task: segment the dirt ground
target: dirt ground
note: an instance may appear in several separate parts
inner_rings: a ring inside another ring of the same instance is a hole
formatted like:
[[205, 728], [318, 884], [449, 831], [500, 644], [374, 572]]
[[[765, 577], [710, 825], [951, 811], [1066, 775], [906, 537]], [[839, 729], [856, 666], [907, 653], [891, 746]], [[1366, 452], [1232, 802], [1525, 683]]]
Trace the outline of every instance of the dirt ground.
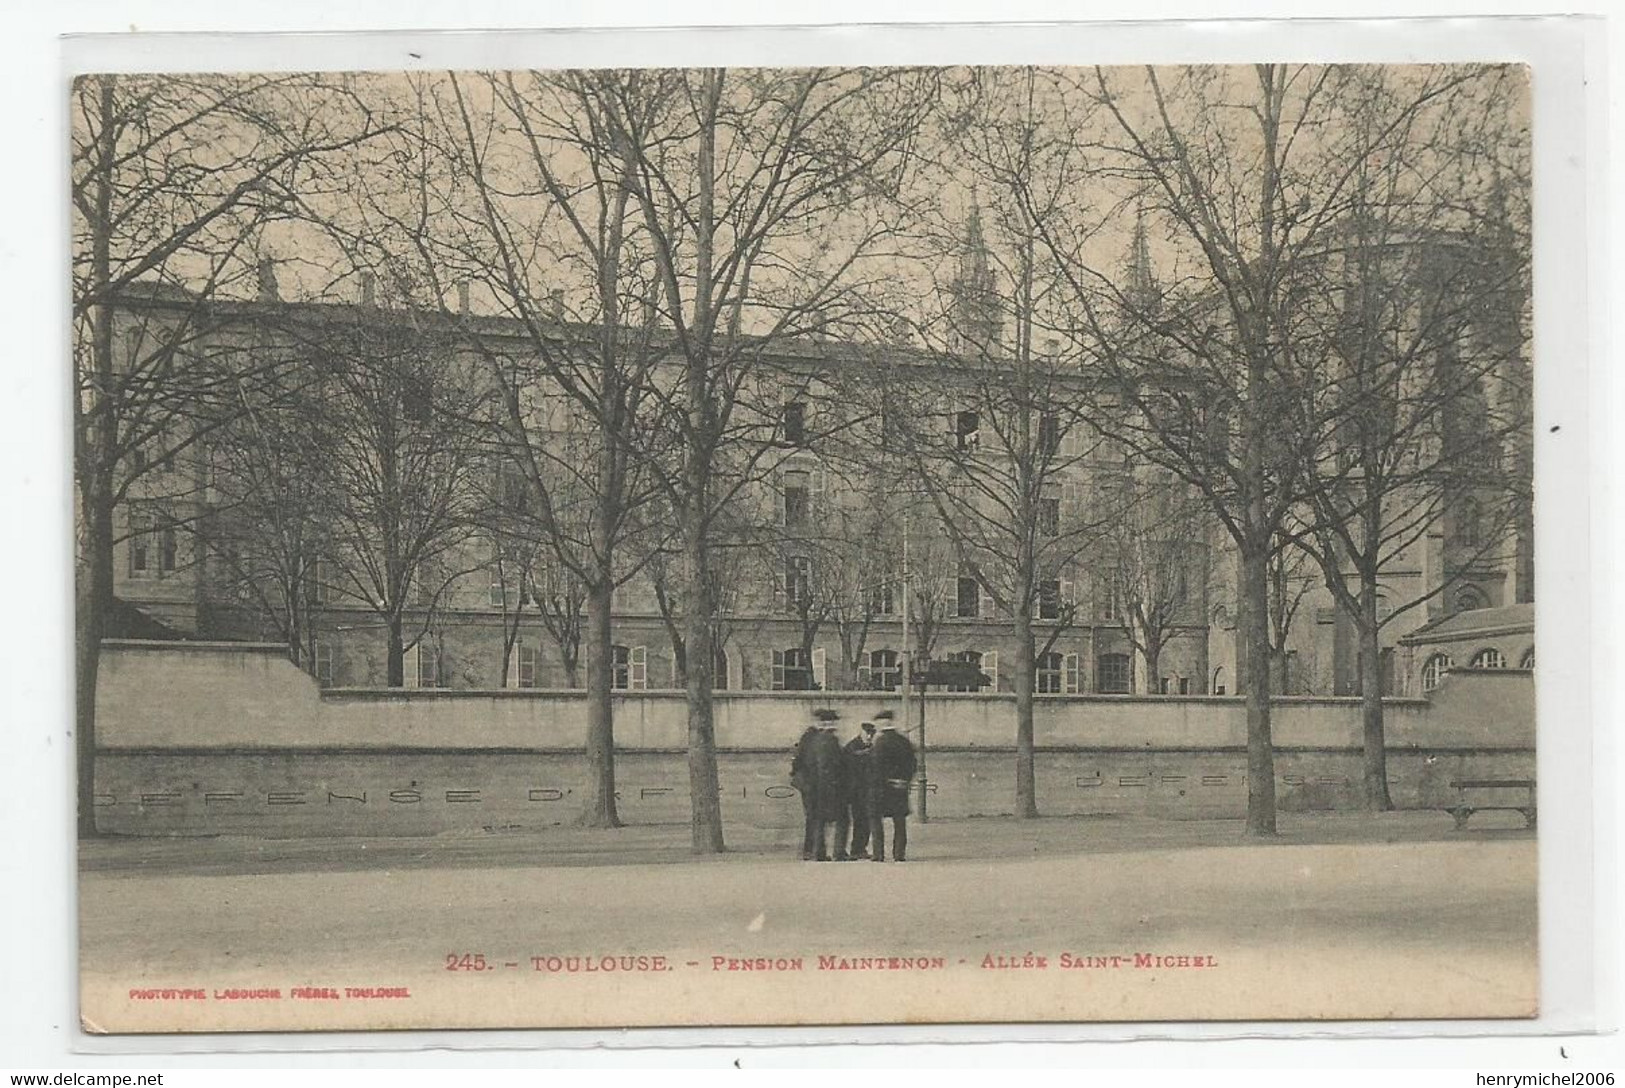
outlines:
[[463, 835], [421, 840], [106, 840], [81, 852], [81, 963], [86, 1026], [108, 1030], [555, 1026], [658, 1024], [1013, 1020], [1346, 1018], [1533, 1015], [1537, 995], [1535, 837], [1495, 820], [1458, 834], [1445, 814], [1285, 815], [1275, 841], [1247, 841], [1238, 822], [1105, 819], [913, 821], [908, 864], [802, 863], [785, 831], [734, 832], [729, 854], [694, 858], [682, 826], [501, 837]]

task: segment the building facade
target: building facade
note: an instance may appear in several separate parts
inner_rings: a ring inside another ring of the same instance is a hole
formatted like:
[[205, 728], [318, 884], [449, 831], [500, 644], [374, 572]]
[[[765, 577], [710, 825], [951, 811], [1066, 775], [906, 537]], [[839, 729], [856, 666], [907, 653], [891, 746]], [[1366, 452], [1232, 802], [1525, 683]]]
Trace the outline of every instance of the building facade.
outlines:
[[[1011, 691], [1019, 633], [1010, 601], [1030, 611], [1037, 693], [1239, 694], [1237, 564], [1226, 537], [1172, 476], [1137, 461], [1087, 422], [1100, 396], [1052, 355], [1038, 364], [1051, 383], [1022, 402], [1022, 434], [1012, 437], [1000, 367], [919, 350], [810, 341], [778, 342], [760, 354], [753, 396], [740, 403], [730, 491], [716, 528], [716, 686], [736, 690], [896, 690], [907, 658], [974, 663], [995, 691]], [[281, 641], [325, 687], [387, 686], [394, 637], [404, 687], [569, 689], [583, 686], [584, 586], [557, 546], [504, 521], [504, 510], [536, 501], [511, 482], [500, 430], [486, 427], [501, 399], [482, 367], [530, 351], [519, 323], [469, 314], [465, 291], [455, 312], [426, 313], [379, 303], [369, 282], [354, 304], [301, 304], [280, 299], [267, 266], [257, 300], [206, 303], [181, 291], [155, 290], [124, 305], [114, 335], [133, 364], [164, 350], [210, 380], [180, 384], [198, 403], [169, 407], [129, 445], [131, 483], [117, 509], [116, 597], [185, 638]], [[1460, 615], [1532, 601], [1532, 527], [1527, 506], [1503, 515], [1504, 475], [1531, 473], [1526, 435], [1446, 497], [1442, 514], [1391, 559], [1383, 578], [1382, 684], [1393, 695], [1427, 691], [1415, 639]], [[658, 498], [624, 553], [612, 602], [612, 686], [629, 691], [681, 688], [680, 607]], [[1279, 693], [1356, 695], [1369, 672], [1351, 625], [1312, 564], [1283, 559], [1276, 583]], [[593, 455], [592, 421], [556, 384], [524, 389], [523, 423], [565, 470]], [[1524, 382], [1464, 394], [1448, 430], [1478, 427], [1486, 403], [1519, 395]], [[597, 333], [559, 318], [550, 334], [563, 351]], [[967, 320], [975, 337], [998, 340], [996, 320]], [[988, 290], [970, 260], [960, 290]], [[364, 479], [335, 500], [330, 481]], [[382, 554], [379, 537], [411, 537]], [[1514, 666], [1527, 656], [1516, 647], [1498, 660]]]

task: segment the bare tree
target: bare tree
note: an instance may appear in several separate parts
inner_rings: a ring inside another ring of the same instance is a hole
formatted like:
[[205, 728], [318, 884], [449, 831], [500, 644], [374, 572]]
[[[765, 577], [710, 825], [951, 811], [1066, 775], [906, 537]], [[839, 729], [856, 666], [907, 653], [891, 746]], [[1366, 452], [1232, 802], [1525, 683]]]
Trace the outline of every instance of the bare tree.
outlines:
[[307, 671], [315, 671], [315, 643], [329, 588], [322, 560], [333, 553], [329, 528], [334, 513], [321, 452], [311, 423], [320, 407], [310, 395], [311, 369], [289, 366], [262, 381], [240, 385], [241, 411], [209, 437], [206, 454], [206, 508], [193, 536], [210, 583], [288, 646], [290, 658]]
[[1445, 522], [1481, 562], [1495, 556], [1526, 497], [1528, 478], [1517, 471], [1512, 443], [1530, 426], [1523, 360], [1527, 344], [1517, 319], [1527, 298], [1528, 250], [1489, 221], [1508, 184], [1494, 167], [1463, 168], [1463, 154], [1514, 167], [1527, 156], [1527, 129], [1500, 131], [1496, 146], [1465, 148], [1453, 137], [1466, 125], [1483, 134], [1483, 115], [1514, 120], [1525, 113], [1527, 86], [1522, 70], [1497, 67], [1395, 72], [1361, 67], [1334, 70], [1328, 92], [1349, 105], [1347, 120], [1356, 163], [1346, 185], [1344, 219], [1318, 263], [1306, 255], [1292, 279], [1300, 314], [1294, 348], [1315, 371], [1302, 417], [1319, 421], [1322, 436], [1303, 475], [1308, 484], [1303, 525], [1295, 535], [1321, 567], [1326, 586], [1358, 634], [1364, 744], [1364, 797], [1372, 810], [1389, 809], [1383, 719], [1382, 627], [1449, 588], [1444, 581], [1397, 601], [1383, 576]]
[[1104, 566], [1122, 630], [1139, 661], [1134, 673], [1135, 687], [1140, 693], [1158, 694], [1162, 651], [1182, 627], [1187, 627], [1205, 611], [1202, 592], [1208, 581], [1208, 520], [1206, 512], [1171, 473], [1122, 473], [1114, 485], [1118, 492], [1104, 504], [1117, 514], [1105, 531]]
[[[1118, 208], [1140, 203], [1155, 235], [1137, 248], [1128, 278], [1107, 270], [1083, 245], [1099, 228], [1099, 216], [1060, 217], [1040, 223], [1046, 246], [1071, 281], [1092, 365], [1121, 401], [1102, 412], [1101, 423], [1150, 460], [1174, 471], [1205, 498], [1238, 549], [1241, 571], [1242, 687], [1248, 717], [1248, 834], [1275, 833], [1275, 778], [1270, 726], [1268, 564], [1278, 529], [1299, 495], [1301, 457], [1294, 447], [1312, 439], [1287, 391], [1293, 387], [1291, 276], [1305, 252], [1318, 249], [1341, 218], [1349, 171], [1337, 126], [1325, 123], [1336, 107], [1326, 93], [1327, 69], [1260, 64], [1250, 69], [1196, 67], [1115, 75], [1100, 69], [1075, 87], [1103, 113], [1104, 178], [1122, 178], [1129, 187]], [[1162, 276], [1153, 276], [1150, 240], [1161, 250]]]
[[1303, 686], [1304, 678], [1301, 672], [1294, 674], [1292, 653], [1289, 647], [1292, 629], [1302, 605], [1315, 584], [1313, 560], [1294, 542], [1288, 529], [1278, 536], [1277, 548], [1269, 562], [1269, 629], [1272, 682], [1272, 691], [1277, 694], [1315, 694], [1311, 691], [1294, 690]]
[[908, 375], [897, 399], [915, 410], [894, 412], [911, 479], [925, 489], [945, 538], [953, 544], [963, 579], [974, 580], [1000, 617], [1009, 621], [1016, 651], [1012, 673], [1016, 702], [1016, 812], [1025, 818], [1038, 815], [1034, 771], [1033, 709], [1037, 659], [1051, 648], [1076, 611], [1076, 563], [1102, 536], [1110, 517], [1099, 503], [1087, 501], [1090, 459], [1100, 441], [1081, 409], [1090, 395], [1076, 355], [1061, 351], [1062, 338], [1074, 325], [1069, 284], [1040, 240], [1039, 223], [1073, 200], [1080, 177], [1070, 120], [1053, 108], [1054, 80], [1046, 73], [1027, 69], [1002, 72], [974, 70], [958, 85], [938, 156], [955, 181], [973, 188], [962, 227], [942, 222], [921, 229], [927, 265], [941, 284], [918, 329], [931, 365]]
[[580, 651], [583, 640], [585, 613], [588, 595], [585, 584], [566, 565], [545, 563], [531, 577], [532, 592], [540, 620], [555, 644], [570, 687], [580, 687]]
[[459, 339], [460, 352], [479, 372], [474, 382], [491, 393], [493, 410], [483, 421], [488, 457], [511, 494], [504, 535], [533, 557], [551, 584], [536, 602], [570, 675], [584, 657], [588, 696], [587, 775], [579, 821], [588, 826], [617, 827], [612, 706], [611, 600], [616, 588], [634, 576], [652, 551], [645, 538], [660, 535], [643, 510], [655, 493], [633, 437], [654, 430], [647, 409], [653, 376], [665, 350], [652, 298], [649, 246], [638, 239], [639, 220], [630, 213], [623, 163], [609, 149], [579, 73], [511, 73], [476, 77], [452, 75], [394, 79], [376, 91], [398, 128], [392, 171], [356, 189], [340, 244], [385, 264], [420, 307], [437, 312]]
[[405, 652], [420, 643], [462, 577], [486, 568], [468, 546], [475, 538], [483, 439], [477, 423], [491, 414], [486, 389], [453, 363], [454, 332], [440, 324], [439, 315], [376, 307], [375, 297], [303, 332], [318, 355], [320, 407], [312, 405], [313, 439], [322, 451], [322, 477], [330, 493], [333, 602], [373, 613], [386, 631], [385, 679], [389, 687], [403, 687]]
[[[166, 74], [154, 77], [102, 75], [79, 77], [70, 93], [75, 397], [75, 465], [80, 521], [76, 672], [79, 834], [94, 836], [95, 695], [100, 645], [113, 604], [114, 510], [151, 465], [136, 452], [159, 434], [171, 435], [170, 464], [225, 418], [213, 409], [230, 402], [231, 384], [220, 382], [220, 359], [211, 351], [190, 351], [215, 329], [212, 302], [253, 282], [255, 241], [267, 223], [291, 215], [292, 193], [322, 188], [322, 156], [367, 142], [378, 130], [369, 114], [328, 109], [342, 90], [311, 76], [187, 77]], [[118, 325], [132, 303], [157, 291], [181, 300], [164, 318], [120, 346]]]
[[723, 850], [712, 711], [714, 649], [710, 573], [714, 518], [735, 491], [759, 475], [751, 466], [768, 452], [728, 453], [764, 362], [785, 339], [831, 329], [865, 309], [861, 286], [885, 277], [864, 262], [896, 228], [874, 208], [896, 195], [919, 119], [932, 103], [930, 74], [905, 71], [707, 70], [586, 74], [580, 84], [586, 106], [616, 161], [653, 253], [661, 319], [671, 330], [679, 374], [666, 412], [680, 452], [679, 467], [661, 474], [678, 521], [686, 646], [692, 843], [697, 853]]
[[877, 622], [898, 615], [905, 603], [899, 578], [901, 566], [897, 534], [897, 518], [888, 511], [886, 493], [872, 486], [847, 487], [839, 483], [832, 491], [829, 540], [819, 550], [821, 558], [819, 580], [814, 590], [826, 601], [827, 622], [832, 626], [840, 646], [840, 670], [830, 686], [847, 689], [860, 688], [870, 636]]

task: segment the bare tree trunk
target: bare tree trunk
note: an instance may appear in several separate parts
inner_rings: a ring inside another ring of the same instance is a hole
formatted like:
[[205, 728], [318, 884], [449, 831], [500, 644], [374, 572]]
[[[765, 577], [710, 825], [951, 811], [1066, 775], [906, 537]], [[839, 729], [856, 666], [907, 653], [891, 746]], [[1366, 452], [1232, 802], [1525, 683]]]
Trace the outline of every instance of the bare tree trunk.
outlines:
[[1249, 835], [1273, 835], [1276, 831], [1275, 781], [1271, 729], [1270, 660], [1268, 611], [1268, 545], [1244, 548], [1242, 558], [1244, 590], [1247, 606], [1244, 611], [1245, 669], [1245, 694], [1248, 760], [1248, 800], [1246, 830]]
[[1160, 675], [1160, 655], [1162, 646], [1160, 640], [1148, 636], [1143, 647], [1142, 654], [1146, 676], [1145, 683], [1145, 689], [1148, 694], [1161, 694]]
[[1039, 814], [1037, 805], [1034, 763], [1034, 641], [1029, 607], [1015, 608], [1015, 636], [1016, 650], [1013, 679], [1016, 696], [1016, 815], [1021, 818], [1036, 818]]
[[1380, 627], [1377, 614], [1377, 589], [1375, 576], [1368, 577], [1361, 571], [1360, 627], [1361, 657], [1365, 663], [1361, 677], [1361, 701], [1363, 738], [1363, 772], [1366, 807], [1372, 811], [1387, 811], [1393, 808], [1388, 786], [1384, 721], [1382, 660], [1380, 642]]
[[691, 799], [691, 825], [692, 849], [697, 853], [720, 853], [725, 849], [720, 808], [719, 776], [715, 748], [713, 716], [712, 640], [703, 505], [704, 481], [690, 480], [691, 487], [697, 485], [698, 509], [690, 509], [685, 516], [684, 558], [686, 587], [685, 596], [686, 689], [688, 708], [688, 764]]
[[[1276, 831], [1275, 784], [1271, 728], [1270, 641], [1270, 549], [1273, 533], [1266, 511], [1268, 475], [1264, 456], [1272, 427], [1281, 423], [1268, 418], [1265, 400], [1270, 381], [1271, 312], [1262, 308], [1239, 330], [1247, 350], [1248, 370], [1243, 404], [1244, 478], [1246, 540], [1242, 540], [1244, 593], [1248, 601], [1246, 624], [1247, 657], [1248, 805], [1246, 828], [1248, 835], [1273, 835]], [[1275, 261], [1280, 257], [1275, 234], [1275, 208], [1279, 183], [1277, 141], [1284, 84], [1280, 68], [1263, 64], [1257, 69], [1265, 85], [1265, 106], [1260, 115], [1264, 140], [1264, 169], [1260, 197], [1260, 274], [1267, 282], [1276, 275]]]
[[105, 488], [96, 485], [86, 503], [88, 529], [84, 559], [80, 565], [77, 606], [76, 683], [76, 727], [75, 742], [77, 781], [77, 830], [80, 838], [92, 838], [98, 834], [95, 817], [96, 708], [95, 703], [101, 647], [113, 601], [113, 534], [112, 501]]
[[113, 488], [111, 475], [116, 462], [117, 418], [108, 399], [114, 386], [112, 307], [107, 295], [111, 278], [112, 161], [116, 152], [116, 130], [113, 124], [115, 77], [100, 76], [100, 122], [91, 277], [93, 297], [99, 300], [92, 315], [92, 368], [96, 378], [96, 395], [90, 400], [90, 410], [96, 413], [90, 434], [78, 427], [78, 460], [84, 521], [89, 529], [83, 541], [76, 611], [76, 738], [77, 831], [80, 838], [95, 837], [96, 692], [102, 639], [113, 607]]
[[583, 826], [609, 828], [622, 826], [616, 806], [612, 698], [612, 656], [611, 605], [613, 588], [606, 575], [589, 588], [587, 597], [585, 650], [587, 690], [587, 726], [586, 749], [587, 775], [584, 804], [579, 820]]
[[1290, 694], [1290, 682], [1287, 650], [1278, 645], [1272, 645], [1270, 652], [1272, 685], [1271, 690], [1272, 694], [1283, 695]]
[[388, 619], [388, 639], [386, 669], [386, 683], [388, 687], [395, 688], [405, 687], [404, 662], [404, 638], [402, 617], [397, 612]]
[[725, 850], [720, 808], [720, 792], [714, 735], [712, 670], [714, 661], [708, 550], [710, 479], [713, 465], [715, 424], [710, 384], [715, 323], [712, 307], [715, 213], [715, 169], [716, 111], [721, 92], [721, 72], [707, 69], [703, 79], [706, 114], [699, 130], [698, 166], [699, 199], [694, 278], [695, 312], [691, 327], [698, 332], [701, 342], [689, 350], [686, 375], [687, 447], [684, 467], [686, 500], [682, 513], [688, 737], [692, 849], [697, 853], [719, 853]]

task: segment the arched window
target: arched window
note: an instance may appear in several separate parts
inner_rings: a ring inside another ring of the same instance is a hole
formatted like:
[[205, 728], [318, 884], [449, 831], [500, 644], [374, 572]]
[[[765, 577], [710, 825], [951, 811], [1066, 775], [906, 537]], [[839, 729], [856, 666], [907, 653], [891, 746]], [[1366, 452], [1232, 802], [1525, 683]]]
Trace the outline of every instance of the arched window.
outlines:
[[1036, 665], [1036, 692], [1042, 694], [1060, 694], [1065, 690], [1064, 679], [1064, 656], [1058, 652], [1049, 652], [1039, 656]]
[[1452, 660], [1448, 654], [1436, 653], [1427, 658], [1422, 669], [1422, 688], [1425, 693], [1437, 687], [1444, 675], [1452, 665]]
[[1470, 663], [1472, 668], [1493, 669], [1506, 668], [1506, 660], [1500, 650], [1492, 647], [1483, 649], [1474, 655]]
[[1533, 669], [1535, 666], [1535, 649], [1532, 645], [1521, 657], [1519, 667], [1525, 669]]
[[1487, 607], [1487, 601], [1483, 593], [1478, 587], [1471, 585], [1463, 585], [1457, 591], [1454, 598], [1456, 612], [1461, 612], [1477, 610]]
[[1224, 667], [1219, 665], [1214, 671], [1210, 682], [1209, 691], [1215, 695], [1227, 695], [1227, 685]]
[[1104, 653], [1097, 657], [1097, 693], [1129, 693], [1131, 689], [1131, 679], [1130, 662], [1128, 655], [1119, 653]]
[[718, 690], [727, 690], [729, 686], [729, 662], [725, 646], [717, 643], [714, 647], [713, 678], [713, 689]]

